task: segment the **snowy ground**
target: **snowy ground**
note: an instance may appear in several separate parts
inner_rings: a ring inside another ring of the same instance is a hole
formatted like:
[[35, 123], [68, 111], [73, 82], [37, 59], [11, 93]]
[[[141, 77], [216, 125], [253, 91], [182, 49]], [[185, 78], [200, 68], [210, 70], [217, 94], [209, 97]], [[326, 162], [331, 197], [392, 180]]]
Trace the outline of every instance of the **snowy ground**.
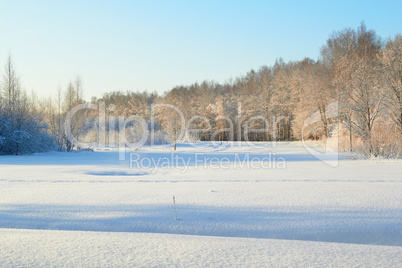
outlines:
[[[343, 266], [347, 265], [398, 266], [402, 265], [402, 161], [351, 160], [347, 155], [341, 155], [338, 167], [332, 167], [308, 154], [300, 143], [278, 143], [276, 148], [263, 143], [256, 147], [224, 145], [217, 147], [202, 143], [194, 147], [184, 144], [179, 146], [176, 153], [172, 155], [172, 148], [150, 147], [126, 153], [124, 161], [119, 161], [119, 153], [111, 149], [104, 149], [93, 152], [36, 154], [28, 156], [0, 156], [0, 266], [58, 266], [63, 264], [91, 266], [162, 266], [166, 265], [259, 266], [274, 265]], [[176, 199], [178, 221], [174, 218], [173, 195]], [[333, 161], [334, 153], [326, 157], [328, 161]]]
[[8, 267], [65, 266], [106, 267], [126, 267], [179, 266], [196, 267], [200, 266], [217, 267], [263, 267], [294, 266], [350, 267], [355, 266], [378, 267], [400, 267], [402, 251], [400, 247], [300, 241], [264, 239], [176, 235], [165, 234], [98, 232], [25, 230], [7, 229], [0, 229], [2, 240], [0, 255], [1, 266]]

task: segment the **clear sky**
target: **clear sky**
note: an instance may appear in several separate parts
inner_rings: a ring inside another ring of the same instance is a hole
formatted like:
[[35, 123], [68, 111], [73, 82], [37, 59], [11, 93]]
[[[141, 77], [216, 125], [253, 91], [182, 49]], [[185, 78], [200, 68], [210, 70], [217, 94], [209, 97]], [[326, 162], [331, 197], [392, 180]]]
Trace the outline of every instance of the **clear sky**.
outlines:
[[402, 32], [402, 1], [264, 1], [83, 1], [36, 1], [0, 0], [0, 64], [3, 65], [10, 51], [14, 59], [16, 69], [26, 90], [35, 91], [41, 96], [53, 94], [59, 85], [64, 89], [69, 81], [79, 74], [82, 78], [86, 100], [93, 96], [101, 97], [104, 92], [120, 90], [165, 92], [175, 86], [208, 80], [221, 82], [246, 73], [252, 68], [257, 69], [263, 65], [271, 65], [281, 56], [285, 61], [302, 59], [306, 57], [317, 59], [321, 47], [333, 31], [348, 27], [357, 28], [362, 20], [369, 29], [374, 29], [383, 39]]

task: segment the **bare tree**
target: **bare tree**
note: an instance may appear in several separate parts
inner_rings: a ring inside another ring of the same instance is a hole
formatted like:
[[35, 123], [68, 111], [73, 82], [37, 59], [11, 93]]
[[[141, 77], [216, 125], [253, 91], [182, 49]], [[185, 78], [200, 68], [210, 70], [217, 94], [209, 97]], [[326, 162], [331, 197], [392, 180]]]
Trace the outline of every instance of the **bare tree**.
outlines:
[[365, 59], [355, 59], [349, 68], [353, 69], [347, 73], [351, 73], [351, 78], [345, 85], [345, 89], [341, 95], [344, 99], [343, 106], [354, 113], [349, 117], [344, 118], [353, 129], [358, 134], [362, 137], [363, 141], [367, 144], [370, 155], [374, 154], [372, 142], [372, 133], [375, 123], [384, 107], [383, 103], [384, 95], [381, 91], [378, 75], [378, 63]]
[[12, 114], [15, 112], [17, 99], [20, 93], [20, 84], [18, 76], [16, 74], [13, 61], [11, 54], [9, 54], [6, 61], [5, 70], [3, 77], [2, 86], [3, 90], [3, 96], [5, 100], [5, 103], [7, 107], [8, 113]]
[[23, 154], [51, 150], [53, 143], [47, 132], [47, 126], [44, 124], [36, 106], [36, 100], [30, 101], [25, 91], [21, 90], [20, 83], [15, 71], [11, 55], [9, 56], [6, 63], [5, 72], [3, 76], [3, 80], [1, 85], [3, 98], [0, 108], [0, 154]]
[[332, 76], [329, 68], [320, 61], [316, 62], [310, 59], [304, 59], [300, 64], [300, 82], [301, 90], [298, 102], [299, 106], [301, 106], [298, 111], [306, 116], [310, 115], [316, 111], [320, 112], [319, 113], [321, 124], [320, 126], [314, 126], [314, 129], [320, 129], [325, 138], [329, 138], [329, 133], [330, 115], [327, 114], [326, 108], [330, 103], [336, 99], [337, 95], [331, 80]]
[[385, 100], [387, 105], [388, 111], [391, 117], [399, 129], [402, 134], [402, 35], [398, 34], [393, 40], [389, 40], [382, 54], [381, 60], [382, 66], [381, 72], [382, 81], [384, 82], [385, 96]]
[[[69, 113], [75, 105], [76, 103], [76, 92], [72, 82], [69, 82], [69, 83], [64, 94], [64, 109], [63, 109], [65, 114]], [[67, 136], [65, 132], [63, 135], [63, 139], [65, 142], [65, 146], [67, 151], [69, 152], [73, 150], [74, 146], [74, 145]], [[75, 121], [77, 117], [73, 117], [71, 120], [70, 132], [74, 134], [77, 132], [77, 127], [78, 127]]]

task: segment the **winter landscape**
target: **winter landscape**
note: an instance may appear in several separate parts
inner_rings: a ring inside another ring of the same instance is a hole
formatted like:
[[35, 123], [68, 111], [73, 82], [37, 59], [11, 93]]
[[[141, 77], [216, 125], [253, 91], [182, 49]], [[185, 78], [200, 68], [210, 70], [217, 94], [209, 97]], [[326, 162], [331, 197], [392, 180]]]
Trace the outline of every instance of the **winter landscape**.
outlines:
[[120, 1], [50, 1], [0, 0], [0, 108], [0, 267], [345, 267], [402, 267], [402, 68], [401, 1], [228, 1]]
[[[340, 154], [338, 167], [332, 167], [307, 153], [300, 142], [249, 145], [225, 144], [215, 147], [208, 143], [178, 145], [177, 151], [173, 153], [171, 147], [142, 148], [138, 151], [127, 152], [126, 161], [118, 161], [118, 152], [112, 148], [97, 149], [93, 152], [53, 152], [22, 156], [2, 156], [0, 190], [0, 230], [1, 234], [0, 259], [1, 266], [60, 266], [64, 265], [103, 266], [167, 266], [180, 264], [186, 266], [296, 266], [300, 264], [318, 266], [373, 266], [398, 267], [402, 261], [402, 186], [401, 181], [402, 165], [400, 161], [352, 160], [348, 154]], [[179, 159], [161, 167], [162, 159]], [[337, 155], [327, 155], [329, 161]], [[138, 156], [144, 160], [141, 168]], [[269, 153], [272, 166], [267, 164]], [[176, 209], [173, 203], [173, 195], [176, 200]], [[320, 146], [310, 144], [315, 150]]]

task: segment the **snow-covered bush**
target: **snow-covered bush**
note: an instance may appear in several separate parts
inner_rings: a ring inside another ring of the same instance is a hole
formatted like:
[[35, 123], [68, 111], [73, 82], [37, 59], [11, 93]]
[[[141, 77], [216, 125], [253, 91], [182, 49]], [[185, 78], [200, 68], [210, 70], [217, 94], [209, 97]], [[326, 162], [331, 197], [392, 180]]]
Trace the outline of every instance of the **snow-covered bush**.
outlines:
[[[370, 142], [365, 142], [362, 138], [358, 136], [354, 136], [353, 139], [352, 152], [355, 158], [360, 159], [376, 158], [393, 159], [398, 159], [402, 157], [402, 134], [396, 128], [391, 125], [385, 124], [374, 126], [371, 136]], [[339, 144], [347, 145], [343, 147], [338, 147], [341, 149], [338, 151], [350, 151], [350, 141], [345, 142], [345, 136], [339, 140]], [[370, 148], [370, 143], [371, 145], [371, 151]]]
[[21, 112], [12, 114], [7, 112], [3, 107], [0, 111], [0, 154], [13, 154], [17, 155], [48, 151], [54, 149], [54, 140], [47, 132], [47, 125], [42, 122], [41, 118], [31, 113], [23, 113]]
[[374, 128], [372, 133], [371, 140], [373, 151], [373, 155], [377, 157], [382, 157], [388, 159], [397, 159], [402, 157], [402, 133], [396, 127], [392, 127], [388, 125], [384, 125], [382, 126], [378, 126]]

